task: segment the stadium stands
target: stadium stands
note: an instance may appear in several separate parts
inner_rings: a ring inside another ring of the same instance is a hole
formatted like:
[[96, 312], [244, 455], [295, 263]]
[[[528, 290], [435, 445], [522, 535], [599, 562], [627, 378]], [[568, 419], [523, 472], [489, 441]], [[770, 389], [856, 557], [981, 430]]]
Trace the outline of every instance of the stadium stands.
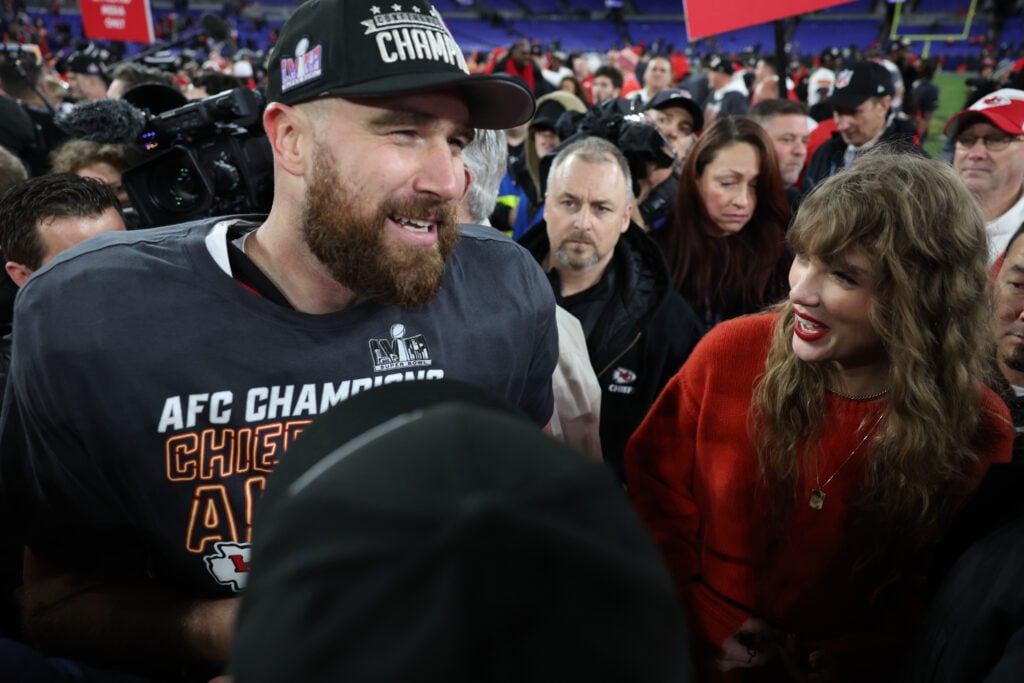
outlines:
[[[681, 0], [634, 0], [625, 3], [614, 21], [604, 0], [436, 0], [435, 5], [443, 12], [454, 35], [466, 51], [486, 51], [506, 46], [518, 38], [527, 38], [547, 49], [553, 44], [566, 51], [602, 51], [627, 44], [659, 44], [699, 54], [715, 51], [738, 53], [750, 49], [775, 50], [774, 26], [770, 23], [739, 29], [688, 44]], [[790, 51], [810, 60], [828, 46], [863, 51], [883, 46], [889, 37], [885, 24], [886, 3], [881, 0], [855, 0], [801, 16], [790, 37]], [[947, 69], [976, 58], [985, 42], [998, 47], [1003, 58], [1016, 57], [1024, 44], [1024, 18], [1014, 15], [1006, 19], [1000, 35], [993, 35], [1000, 24], [994, 21], [989, 5], [981, 5], [988, 10], [976, 13], [967, 40], [935, 40], [928, 45], [930, 55], [943, 59]], [[964, 0], [918, 0], [912, 12], [905, 7], [897, 32], [900, 36], [936, 33], [960, 34], [966, 19]], [[250, 5], [241, 16], [232, 17], [239, 47], [266, 49], [274, 29], [280, 26], [297, 2], [286, 1]], [[64, 2], [60, 16], [54, 16], [49, 5], [28, 8], [31, 20], [41, 20], [56, 42], [58, 23], [66, 25], [71, 35], [71, 46], [55, 45], [66, 50], [85, 39], [76, 3]], [[205, 10], [220, 14], [224, 5], [213, 0], [195, 0], [186, 14], [195, 22]], [[172, 0], [153, 0], [154, 16], [158, 24], [173, 11]], [[144, 49], [146, 45], [128, 44], [128, 54]], [[925, 44], [915, 40], [912, 50], [919, 55]]]

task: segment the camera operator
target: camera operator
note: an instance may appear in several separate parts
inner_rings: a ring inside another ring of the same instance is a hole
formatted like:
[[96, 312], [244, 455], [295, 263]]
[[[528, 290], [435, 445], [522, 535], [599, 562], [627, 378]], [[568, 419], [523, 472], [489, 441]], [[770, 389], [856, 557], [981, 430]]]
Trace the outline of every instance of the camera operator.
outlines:
[[239, 599], [246, 583], [253, 512], [268, 475], [291, 442], [315, 416], [353, 394], [394, 382], [454, 378], [484, 387], [516, 406], [539, 426], [547, 426], [552, 410], [551, 376], [558, 356], [553, 297], [540, 269], [519, 247], [489, 228], [457, 228], [454, 211], [470, 180], [460, 157], [475, 128], [507, 129], [531, 118], [534, 104], [530, 91], [509, 76], [470, 76], [460, 50], [435, 9], [421, 0], [403, 3], [401, 12], [360, 0], [315, 0], [299, 7], [285, 23], [271, 55], [264, 128], [273, 151], [273, 204], [268, 216], [252, 222], [232, 216], [100, 237], [49, 264], [22, 287], [15, 312], [14, 351], [0, 449], [4, 493], [26, 545], [25, 612], [29, 633], [58, 653], [163, 674], [185, 667], [193, 678], [217, 670], [225, 658]]

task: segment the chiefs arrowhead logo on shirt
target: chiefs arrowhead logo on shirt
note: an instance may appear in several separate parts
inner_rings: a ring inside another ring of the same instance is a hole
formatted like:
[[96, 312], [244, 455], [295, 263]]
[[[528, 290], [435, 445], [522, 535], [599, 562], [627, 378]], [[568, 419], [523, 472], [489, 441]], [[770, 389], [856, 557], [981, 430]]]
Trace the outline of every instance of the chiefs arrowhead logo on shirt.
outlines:
[[250, 543], [219, 542], [214, 545], [214, 552], [203, 558], [209, 572], [219, 584], [228, 586], [235, 592], [242, 592], [247, 585], [250, 555]]
[[619, 365], [611, 374], [612, 383], [608, 385], [607, 390], [613, 393], [622, 394], [633, 394], [635, 391], [633, 384], [637, 380], [638, 376], [636, 372]]
[[618, 367], [612, 372], [612, 380], [619, 384], [631, 384], [637, 379], [637, 375], [632, 371], [623, 367]]

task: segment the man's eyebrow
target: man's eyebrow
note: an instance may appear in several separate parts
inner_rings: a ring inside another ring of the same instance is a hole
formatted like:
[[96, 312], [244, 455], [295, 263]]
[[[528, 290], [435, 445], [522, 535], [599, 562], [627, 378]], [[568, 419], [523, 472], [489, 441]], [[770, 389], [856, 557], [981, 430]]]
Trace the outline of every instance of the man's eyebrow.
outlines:
[[[373, 129], [381, 130], [398, 126], [411, 126], [415, 127], [434, 124], [444, 120], [434, 115], [422, 112], [388, 109], [372, 117], [369, 124]], [[470, 142], [475, 136], [475, 130], [466, 124], [457, 123], [454, 135], [464, 137]]]

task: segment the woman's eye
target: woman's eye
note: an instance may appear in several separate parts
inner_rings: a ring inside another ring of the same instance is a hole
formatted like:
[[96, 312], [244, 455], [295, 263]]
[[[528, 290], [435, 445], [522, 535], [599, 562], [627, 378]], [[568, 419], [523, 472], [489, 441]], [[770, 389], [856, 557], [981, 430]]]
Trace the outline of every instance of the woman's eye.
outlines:
[[847, 274], [843, 272], [839, 271], [834, 271], [833, 274], [836, 279], [845, 284], [852, 286], [857, 286], [858, 282], [853, 278]]

